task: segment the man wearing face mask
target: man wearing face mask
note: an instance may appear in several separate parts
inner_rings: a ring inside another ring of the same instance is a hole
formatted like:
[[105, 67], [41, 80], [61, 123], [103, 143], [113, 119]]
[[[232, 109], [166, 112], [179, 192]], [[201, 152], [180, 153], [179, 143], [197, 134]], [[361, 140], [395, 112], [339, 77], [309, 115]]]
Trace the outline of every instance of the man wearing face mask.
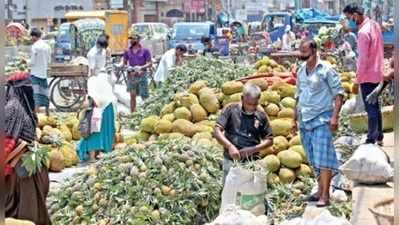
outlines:
[[368, 115], [368, 133], [366, 143], [369, 143], [383, 145], [382, 117], [380, 105], [378, 101], [371, 103], [367, 101], [367, 96], [375, 90], [382, 81], [383, 83], [384, 55], [384, 50], [382, 33], [379, 24], [366, 16], [365, 11], [362, 7], [355, 4], [351, 6], [347, 12], [348, 19], [355, 21], [359, 29], [358, 34], [358, 39], [357, 43], [358, 49], [357, 73], [356, 84], [354, 86], [355, 92], [360, 87], [361, 92], [366, 111]]
[[147, 74], [148, 70], [152, 65], [151, 52], [147, 49], [142, 47], [140, 43], [140, 35], [134, 35], [130, 39], [131, 41], [131, 45], [125, 53], [124, 52], [123, 61], [124, 65], [127, 65], [134, 68], [134, 71], [129, 72], [128, 76], [127, 87], [127, 91], [130, 92], [131, 101], [130, 101], [132, 113], [136, 111], [136, 99], [137, 95], [140, 95], [142, 99], [146, 99], [149, 95], [148, 90], [148, 79]]
[[233, 103], [225, 107], [222, 113], [217, 120], [214, 132], [215, 137], [221, 145], [225, 147], [223, 165], [224, 181], [230, 169], [233, 164], [233, 160], [240, 160], [245, 163], [249, 160], [255, 160], [259, 158], [258, 154], [261, 150], [269, 147], [273, 145], [272, 133], [268, 118], [266, 114], [259, 106], [259, 100], [261, 95], [261, 91], [259, 87], [253, 84], [246, 84], [243, 89], [242, 102], [240, 103]]
[[352, 17], [353, 8], [357, 6], [357, 4], [355, 3], [350, 3], [352, 4], [348, 4], [343, 10], [343, 12], [345, 16], [348, 20], [348, 27], [351, 31], [352, 32], [356, 34], [358, 31], [358, 27], [355, 21], [351, 19]]
[[[317, 54], [317, 45], [315, 41], [311, 39], [307, 39], [302, 42], [300, 46], [300, 59], [305, 61], [298, 70], [297, 89], [297, 104], [295, 112], [295, 120], [298, 121], [301, 140], [305, 150], [309, 162], [318, 178], [318, 192], [308, 197], [308, 201], [316, 201], [318, 207], [323, 207], [329, 205], [329, 194], [331, 179], [338, 171], [338, 163], [336, 154], [333, 143], [333, 133], [338, 129], [339, 113], [343, 102], [344, 90], [341, 85], [340, 78], [336, 71], [327, 63], [321, 60]], [[297, 131], [296, 125], [294, 131]]]

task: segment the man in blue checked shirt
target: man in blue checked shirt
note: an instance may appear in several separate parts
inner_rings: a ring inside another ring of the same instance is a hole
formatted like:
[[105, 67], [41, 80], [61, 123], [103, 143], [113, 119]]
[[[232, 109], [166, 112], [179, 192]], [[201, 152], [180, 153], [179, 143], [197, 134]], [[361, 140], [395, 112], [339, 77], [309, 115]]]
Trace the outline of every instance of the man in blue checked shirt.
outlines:
[[297, 87], [297, 102], [295, 118], [298, 121], [301, 140], [307, 155], [308, 160], [315, 172], [318, 178], [318, 192], [308, 197], [308, 201], [316, 201], [318, 207], [323, 207], [329, 205], [329, 190], [332, 177], [338, 172], [338, 162], [333, 143], [333, 134], [338, 128], [339, 113], [343, 102], [344, 90], [341, 85], [340, 78], [336, 71], [330, 65], [319, 59], [317, 52], [317, 45], [315, 41], [311, 39], [302, 42], [300, 48], [300, 59], [305, 61], [298, 70]]

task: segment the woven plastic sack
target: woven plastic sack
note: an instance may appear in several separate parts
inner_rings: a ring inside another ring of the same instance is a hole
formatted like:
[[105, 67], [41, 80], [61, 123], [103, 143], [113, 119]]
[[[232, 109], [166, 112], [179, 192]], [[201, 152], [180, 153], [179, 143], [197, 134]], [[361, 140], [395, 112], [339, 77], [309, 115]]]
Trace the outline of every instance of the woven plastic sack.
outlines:
[[393, 175], [393, 169], [389, 163], [388, 158], [381, 148], [376, 145], [372, 144], [364, 144], [359, 146], [350, 159], [339, 168], [349, 179], [359, 183], [370, 184], [383, 184], [387, 182], [392, 179]]
[[308, 206], [305, 210], [304, 214], [303, 214], [302, 218], [297, 218], [290, 220], [285, 221], [278, 225], [351, 225], [350, 222], [343, 218], [336, 217], [331, 215], [331, 214], [327, 209], [323, 209], [312, 206]]
[[223, 189], [222, 196], [221, 213], [230, 205], [237, 205], [242, 209], [250, 211], [256, 216], [265, 215], [265, 193], [267, 188], [266, 181], [266, 173], [259, 171], [252, 171], [238, 167], [232, 167], [229, 172], [226, 178], [225, 184]]

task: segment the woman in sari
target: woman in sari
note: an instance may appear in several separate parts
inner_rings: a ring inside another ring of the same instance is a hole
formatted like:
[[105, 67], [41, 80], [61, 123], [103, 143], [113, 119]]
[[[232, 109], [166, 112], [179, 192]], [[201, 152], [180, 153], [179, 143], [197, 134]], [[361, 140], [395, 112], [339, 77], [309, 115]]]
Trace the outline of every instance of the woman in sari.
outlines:
[[26, 144], [29, 145], [33, 144], [36, 136], [37, 117], [34, 110], [35, 106], [34, 101], [32, 84], [27, 73], [17, 73], [9, 77], [7, 84], [7, 89], [5, 111], [6, 115], [5, 128], [6, 135], [5, 144], [6, 162], [5, 171], [6, 198], [5, 213], [6, 217], [28, 220], [33, 222], [37, 225], [51, 225], [46, 205], [46, 200], [49, 189], [49, 183], [48, 170], [44, 167], [34, 174], [29, 175], [26, 169], [22, 165], [21, 158], [27, 150]]
[[[81, 161], [86, 161], [90, 159], [90, 162], [94, 162], [99, 153], [102, 152], [107, 153], [112, 151], [115, 132], [115, 114], [116, 98], [113, 92], [112, 86], [109, 82], [108, 75], [103, 68], [98, 67], [92, 68], [93, 74], [88, 80], [88, 84], [89, 107], [92, 108], [91, 128], [90, 134], [87, 138], [82, 138], [77, 147], [79, 157]], [[88, 55], [89, 61], [93, 62], [93, 65], [102, 65], [101, 62], [105, 62], [105, 54], [101, 54], [101, 50], [99, 54]], [[106, 40], [99, 39], [97, 42], [100, 47], [106, 45]]]

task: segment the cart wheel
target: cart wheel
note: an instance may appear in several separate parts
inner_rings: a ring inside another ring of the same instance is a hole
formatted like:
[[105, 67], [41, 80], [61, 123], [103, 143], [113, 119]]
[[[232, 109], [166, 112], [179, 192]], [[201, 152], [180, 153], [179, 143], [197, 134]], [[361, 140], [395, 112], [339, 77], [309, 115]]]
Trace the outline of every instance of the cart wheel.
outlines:
[[84, 81], [80, 78], [58, 78], [54, 83], [51, 88], [50, 93], [50, 100], [57, 110], [64, 112], [69, 112], [73, 111], [78, 107], [82, 105], [86, 95], [86, 89]]

